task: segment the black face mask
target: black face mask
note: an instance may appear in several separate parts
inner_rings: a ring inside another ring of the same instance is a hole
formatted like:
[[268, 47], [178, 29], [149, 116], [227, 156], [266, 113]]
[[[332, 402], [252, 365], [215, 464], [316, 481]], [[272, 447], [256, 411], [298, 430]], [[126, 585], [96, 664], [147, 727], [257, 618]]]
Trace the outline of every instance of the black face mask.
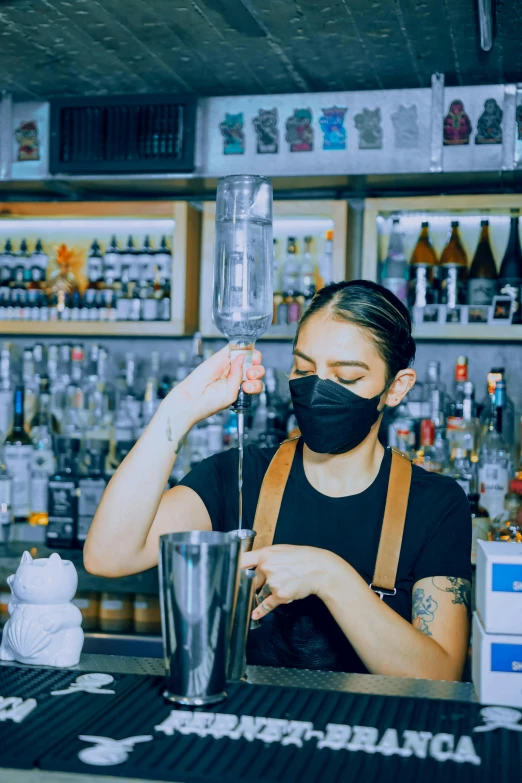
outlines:
[[363, 398], [337, 383], [328, 379], [322, 380], [316, 374], [306, 377], [290, 380], [289, 385], [295, 415], [305, 443], [313, 452], [338, 454], [347, 452], [359, 445], [367, 436], [380, 415], [378, 407], [382, 393], [372, 398]]

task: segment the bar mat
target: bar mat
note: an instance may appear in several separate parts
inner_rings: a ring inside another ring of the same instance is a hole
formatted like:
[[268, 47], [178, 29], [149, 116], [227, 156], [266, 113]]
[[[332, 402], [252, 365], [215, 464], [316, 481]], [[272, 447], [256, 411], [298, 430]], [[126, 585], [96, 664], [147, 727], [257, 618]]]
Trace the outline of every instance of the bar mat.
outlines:
[[[112, 675], [114, 681], [101, 687], [112, 690], [115, 694], [89, 693], [73, 688], [73, 692], [66, 695], [52, 696], [51, 691], [66, 690], [81, 677], [84, 684], [89, 681], [86, 676], [90, 678], [92, 688], [92, 673], [76, 671], [16, 666], [0, 666], [0, 767], [30, 768], [37, 766], [39, 759], [67, 732], [80, 732], [82, 726], [97, 714], [105, 711], [116, 701], [123, 697], [135, 684], [136, 677], [116, 674]], [[15, 708], [19, 711], [17, 716], [22, 718], [19, 724], [8, 717]], [[31, 708], [30, 699], [36, 699], [36, 707], [23, 716], [23, 712]], [[24, 705], [18, 707], [12, 698], [24, 699]]]
[[455, 702], [318, 691], [304, 689], [249, 685], [229, 686], [229, 699], [211, 708], [196, 710], [176, 708], [162, 701], [163, 677], [136, 677], [134, 687], [105, 710], [82, 722], [81, 731], [61, 732], [61, 740], [40, 758], [40, 767], [47, 770], [109, 775], [119, 777], [197, 783], [240, 783], [312, 782], [373, 783], [421, 780], [425, 783], [510, 783], [519, 772], [522, 756], [522, 711]]

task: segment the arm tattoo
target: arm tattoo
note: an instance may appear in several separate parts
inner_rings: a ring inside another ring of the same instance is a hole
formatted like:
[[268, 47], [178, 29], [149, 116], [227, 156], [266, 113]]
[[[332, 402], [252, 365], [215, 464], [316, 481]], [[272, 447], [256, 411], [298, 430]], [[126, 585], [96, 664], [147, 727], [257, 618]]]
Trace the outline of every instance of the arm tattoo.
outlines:
[[412, 600], [412, 624], [420, 631], [428, 636], [432, 636], [429, 625], [433, 620], [438, 607], [438, 602], [430, 595], [425, 597], [425, 591], [421, 588], [414, 589]]
[[[178, 441], [175, 450], [175, 456], [179, 455], [188, 433], [185, 433]], [[173, 442], [172, 431], [171, 429], [170, 418], [167, 418], [167, 425], [166, 434], [168, 442]]]
[[454, 597], [453, 598], [452, 603], [457, 605], [459, 604], [464, 605], [469, 619], [471, 616], [471, 584], [468, 580], [452, 577], [446, 577], [446, 580], [449, 582], [449, 586], [445, 585], [444, 587], [438, 585], [435, 577], [432, 580], [433, 585], [439, 590], [443, 592], [452, 593]]

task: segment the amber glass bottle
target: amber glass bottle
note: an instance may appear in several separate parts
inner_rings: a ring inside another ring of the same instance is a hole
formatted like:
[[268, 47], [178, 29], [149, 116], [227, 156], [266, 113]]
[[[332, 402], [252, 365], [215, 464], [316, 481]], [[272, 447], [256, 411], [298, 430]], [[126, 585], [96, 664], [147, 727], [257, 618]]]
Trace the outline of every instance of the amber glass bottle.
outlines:
[[441, 256], [441, 302], [451, 308], [461, 304], [466, 304], [467, 294], [468, 260], [460, 239], [458, 221], [452, 221], [449, 240]]
[[438, 260], [429, 236], [429, 222], [423, 222], [418, 240], [411, 257], [408, 291], [408, 303], [410, 307], [423, 307], [429, 304], [435, 304], [439, 302], [440, 289], [439, 270]]

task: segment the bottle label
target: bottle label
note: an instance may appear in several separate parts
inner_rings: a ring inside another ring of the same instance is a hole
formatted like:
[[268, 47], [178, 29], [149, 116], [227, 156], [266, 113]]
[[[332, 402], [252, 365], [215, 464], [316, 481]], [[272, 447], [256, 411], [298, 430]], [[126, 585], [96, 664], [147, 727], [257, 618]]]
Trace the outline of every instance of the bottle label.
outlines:
[[499, 294], [503, 296], [509, 296], [513, 301], [513, 322], [520, 322], [521, 318], [521, 280], [515, 278], [499, 279]]
[[6, 467], [11, 475], [13, 484], [12, 489], [12, 499], [13, 513], [14, 517], [28, 517], [30, 510], [30, 482], [31, 462], [33, 447], [30, 445], [17, 445], [5, 444], [4, 451]]
[[143, 299], [142, 314], [142, 320], [151, 321], [157, 320], [158, 314], [158, 304], [156, 299]]
[[481, 504], [488, 512], [493, 520], [504, 512], [504, 500], [508, 487], [508, 472], [506, 468], [496, 463], [486, 463], [480, 468], [479, 475], [481, 500]]
[[300, 307], [299, 302], [293, 301], [288, 304], [288, 320], [289, 324], [298, 323], [300, 316]]
[[466, 283], [467, 269], [459, 266], [442, 267], [441, 296], [442, 303], [447, 305], [450, 309], [454, 309], [458, 305], [466, 303], [467, 288]]
[[415, 268], [415, 276], [413, 282], [414, 289], [413, 302], [413, 306], [423, 308], [428, 304], [427, 300], [428, 282], [428, 268], [420, 266]]
[[76, 486], [74, 482], [70, 481], [49, 481], [49, 509], [50, 517], [74, 518], [76, 495]]
[[468, 303], [471, 305], [490, 305], [496, 293], [497, 281], [490, 279], [480, 278], [478, 279], [472, 279], [468, 281]]
[[31, 509], [32, 513], [47, 513], [48, 507], [48, 486], [49, 482], [48, 477], [45, 473], [41, 474], [33, 474], [31, 477], [31, 492], [30, 496], [31, 500]]
[[55, 460], [53, 451], [49, 449], [34, 449], [32, 453], [31, 470], [34, 471], [45, 473], [49, 476], [53, 474], [55, 469]]
[[96, 480], [80, 480], [79, 486], [80, 492], [78, 507], [78, 540], [85, 541], [94, 516], [106, 486], [105, 480], [101, 478]]
[[0, 481], [0, 525], [9, 524], [12, 520], [12, 479], [5, 476]]
[[46, 534], [46, 538], [52, 543], [58, 543], [63, 546], [72, 545], [75, 537], [74, 530], [74, 518], [51, 517], [50, 515]]

